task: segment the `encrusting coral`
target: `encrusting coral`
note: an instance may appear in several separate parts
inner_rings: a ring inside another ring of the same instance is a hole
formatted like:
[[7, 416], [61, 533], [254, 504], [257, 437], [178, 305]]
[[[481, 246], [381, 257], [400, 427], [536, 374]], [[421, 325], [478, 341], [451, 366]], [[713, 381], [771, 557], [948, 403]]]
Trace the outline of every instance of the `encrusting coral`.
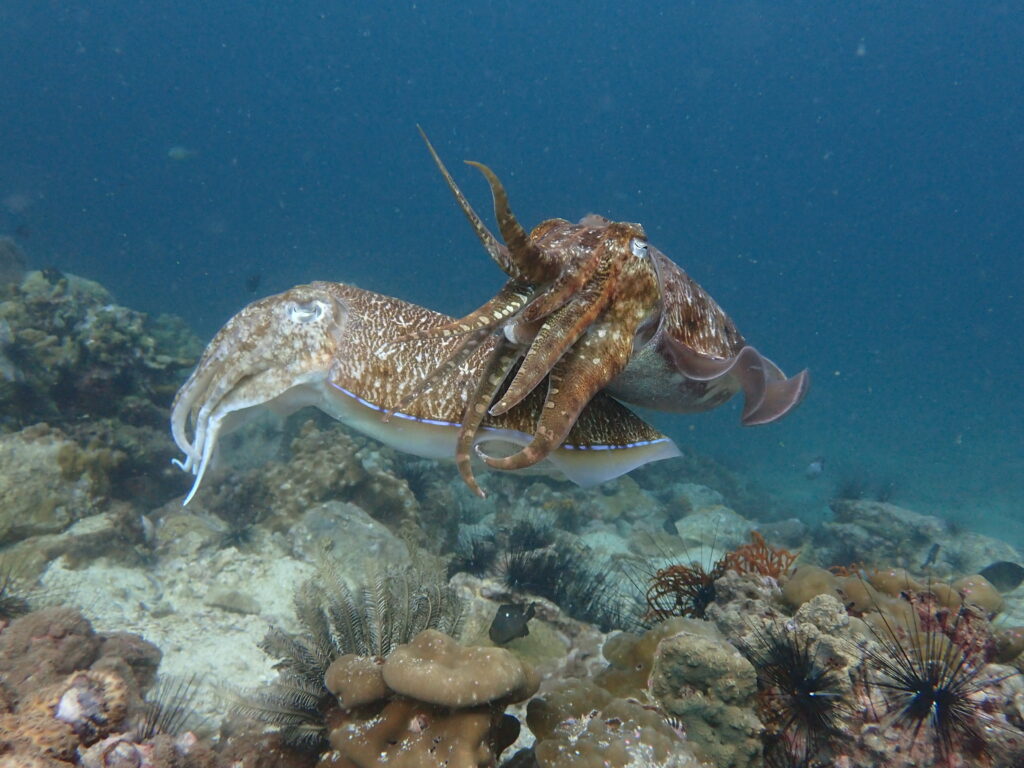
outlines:
[[68, 608], [47, 608], [21, 616], [0, 631], [0, 764], [36, 768], [207, 768], [215, 764], [213, 753], [193, 733], [169, 727], [182, 721], [145, 724], [152, 705], [143, 701], [140, 694], [152, 685], [160, 651], [137, 636], [124, 634], [98, 635], [81, 615]]
[[708, 764], [698, 758], [693, 749], [659, 712], [636, 701], [619, 698], [591, 682], [580, 680], [564, 682], [532, 700], [527, 708], [527, 724], [538, 740], [533, 751], [539, 768], [592, 768], [597, 765], [609, 768], [631, 768], [636, 765], [651, 768], [697, 768]]
[[344, 673], [356, 675], [350, 695], [354, 701], [375, 701], [380, 686], [365, 694], [365, 685], [372, 685], [378, 673], [373, 670], [397, 649], [427, 628], [456, 634], [461, 620], [462, 605], [452, 589], [438, 579], [422, 572], [400, 569], [382, 571], [366, 585], [355, 590], [349, 588], [334, 569], [325, 566], [317, 577], [303, 585], [295, 595], [295, 608], [304, 633], [294, 636], [274, 628], [260, 646], [275, 659], [280, 678], [265, 690], [241, 695], [233, 708], [237, 715], [275, 727], [284, 746], [317, 754], [327, 749], [330, 724], [343, 706], [333, 691], [345, 692]]
[[99, 284], [69, 274], [30, 272], [0, 305], [0, 325], [4, 359], [11, 361], [0, 390], [0, 423], [9, 430], [39, 421], [68, 422], [81, 417], [116, 417], [126, 423], [164, 426], [167, 407], [183, 375], [200, 350], [197, 340], [188, 332], [182, 320], [165, 317], [152, 321], [143, 314], [114, 304], [110, 295]]
[[[483, 768], [495, 765], [498, 756], [519, 734], [519, 722], [503, 712], [506, 705], [527, 699], [537, 690], [538, 680], [530, 668], [505, 649], [489, 647], [463, 647], [446, 634], [428, 629], [397, 649], [377, 667], [380, 680], [370, 683], [374, 668], [364, 664], [357, 672], [359, 695], [354, 695], [349, 680], [339, 680], [335, 669], [333, 690], [341, 694], [338, 701], [359, 701], [358, 707], [343, 708], [328, 737], [336, 755], [329, 758], [332, 766], [417, 768], [428, 765], [441, 765], [450, 768]], [[351, 661], [345, 660], [345, 671], [352, 671]]]

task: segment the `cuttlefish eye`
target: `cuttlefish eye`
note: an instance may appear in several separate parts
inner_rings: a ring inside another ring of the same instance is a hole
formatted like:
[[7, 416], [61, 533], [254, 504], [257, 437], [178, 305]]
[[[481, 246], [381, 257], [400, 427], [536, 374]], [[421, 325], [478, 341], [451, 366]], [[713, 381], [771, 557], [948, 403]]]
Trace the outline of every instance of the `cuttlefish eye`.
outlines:
[[629, 246], [632, 254], [637, 258], [644, 259], [648, 257], [648, 246], [646, 241], [640, 238], [635, 237], [630, 239]]
[[324, 303], [317, 301], [312, 301], [307, 303], [299, 303], [291, 302], [286, 306], [285, 311], [288, 319], [295, 323], [304, 324], [317, 321], [321, 318], [325, 310]]

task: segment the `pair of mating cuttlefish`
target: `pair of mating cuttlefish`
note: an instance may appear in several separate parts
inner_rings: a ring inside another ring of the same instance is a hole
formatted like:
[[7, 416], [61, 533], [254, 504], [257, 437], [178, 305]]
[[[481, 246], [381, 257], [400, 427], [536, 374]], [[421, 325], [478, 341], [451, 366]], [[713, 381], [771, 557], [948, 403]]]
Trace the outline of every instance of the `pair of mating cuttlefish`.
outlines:
[[788, 380], [778, 367], [750, 346], [714, 300], [681, 269], [647, 241], [642, 226], [589, 215], [576, 224], [562, 219], [548, 219], [528, 234], [512, 214], [504, 188], [488, 167], [473, 162], [489, 183], [503, 244], [489, 231], [463, 195], [431, 145], [426, 143], [438, 167], [486, 250], [510, 279], [495, 297], [467, 316], [457, 320], [416, 305], [340, 283], [313, 282], [249, 304], [220, 330], [177, 395], [172, 412], [172, 435], [186, 458], [175, 463], [196, 477], [184, 503], [191, 501], [210, 464], [219, 436], [241, 425], [262, 407], [285, 413], [310, 405], [397, 449], [428, 458], [454, 458], [463, 479], [478, 495], [483, 495], [473, 475], [472, 454], [491, 467], [507, 471], [547, 464], [582, 486], [596, 485], [647, 463], [680, 454], [675, 444], [618, 401], [679, 413], [713, 409], [742, 389], [746, 397], [741, 421], [747, 425], [765, 424], [783, 416], [802, 400], [810, 383], [806, 370]]

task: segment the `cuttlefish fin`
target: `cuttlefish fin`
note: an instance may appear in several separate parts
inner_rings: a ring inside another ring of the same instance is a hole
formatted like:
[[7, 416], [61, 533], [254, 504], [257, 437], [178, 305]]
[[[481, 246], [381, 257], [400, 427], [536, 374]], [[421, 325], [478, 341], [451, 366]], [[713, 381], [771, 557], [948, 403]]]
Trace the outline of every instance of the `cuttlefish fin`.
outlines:
[[[584, 417], [578, 420], [563, 443], [544, 457], [545, 463], [555, 468], [569, 480], [582, 487], [592, 487], [616, 478], [648, 463], [676, 457], [682, 455], [675, 443], [623, 405], [609, 396], [599, 393], [587, 404]], [[483, 427], [476, 442], [477, 452], [491, 457], [508, 456], [531, 443], [532, 436], [524, 432]]]
[[745, 426], [763, 425], [778, 420], [795, 408], [805, 397], [810, 385], [810, 376], [806, 369], [789, 379], [770, 359], [764, 357], [752, 346], [744, 346], [734, 357], [726, 359], [714, 358], [699, 354], [683, 343], [670, 339], [668, 346], [677, 369], [688, 378], [699, 381], [711, 381], [731, 375], [739, 384], [744, 393], [745, 400], [740, 422]]

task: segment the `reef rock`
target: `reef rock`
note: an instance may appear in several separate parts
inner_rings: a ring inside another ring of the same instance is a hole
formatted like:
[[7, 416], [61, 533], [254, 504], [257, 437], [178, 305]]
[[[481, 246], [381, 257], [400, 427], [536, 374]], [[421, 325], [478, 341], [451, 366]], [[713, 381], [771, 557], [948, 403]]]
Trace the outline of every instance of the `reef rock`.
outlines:
[[163, 317], [151, 321], [146, 315], [115, 304], [103, 286], [88, 280], [47, 270], [29, 272], [6, 300], [0, 302], [0, 351], [5, 362], [0, 368], [0, 426], [14, 429], [39, 421], [71, 421], [77, 418], [115, 416], [127, 423], [166, 424], [166, 409], [187, 369], [192, 366], [200, 345], [181, 320]]
[[[1008, 544], [971, 532], [953, 534], [947, 522], [937, 517], [923, 514], [888, 503], [859, 499], [835, 499], [830, 504], [835, 520], [823, 524], [820, 539], [829, 543], [822, 553], [823, 560], [829, 564], [861, 563], [871, 565], [897, 566], [918, 572], [930, 560], [931, 572], [942, 577], [955, 576], [974, 572], [997, 560], [1020, 561], [1021, 555]], [[930, 551], [938, 544], [934, 558]]]
[[62, 467], [63, 458], [78, 447], [59, 431], [40, 426], [23, 430], [16, 434], [0, 435], [0, 544], [9, 544], [34, 535], [59, 532], [75, 520], [96, 511], [98, 502], [91, 492], [89, 478], [84, 475], [69, 477]]
[[622, 699], [585, 680], [563, 681], [531, 701], [527, 709], [527, 723], [537, 739], [535, 750], [536, 765], [545, 768], [695, 768], [708, 765], [696, 757], [692, 749], [658, 712], [642, 705], [636, 701]]
[[761, 765], [761, 724], [754, 712], [757, 677], [754, 667], [711, 623], [684, 618], [678, 632], [661, 640], [655, 652], [649, 683], [649, 691], [665, 710], [685, 723], [688, 738], [698, 744], [718, 768], [736, 768]]
[[718, 504], [702, 507], [675, 522], [675, 527], [680, 537], [689, 548], [701, 550], [708, 557], [716, 557], [723, 551], [737, 548], [748, 541], [754, 524], [726, 506]]
[[355, 557], [396, 565], [403, 565], [409, 562], [408, 547], [384, 526], [356, 504], [338, 501], [329, 501], [314, 506], [305, 512], [290, 532], [294, 554], [311, 562], [316, 562], [325, 550], [353, 553]]

